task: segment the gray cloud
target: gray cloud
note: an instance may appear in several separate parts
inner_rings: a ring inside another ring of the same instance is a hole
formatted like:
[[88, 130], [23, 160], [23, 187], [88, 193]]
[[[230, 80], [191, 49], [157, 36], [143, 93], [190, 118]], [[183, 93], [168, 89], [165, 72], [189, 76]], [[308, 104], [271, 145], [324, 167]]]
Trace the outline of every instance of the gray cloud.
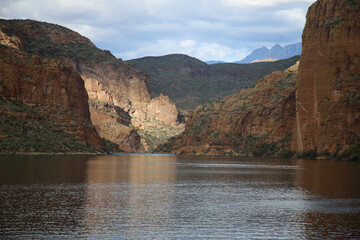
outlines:
[[124, 59], [136, 58], [151, 55], [160, 55], [172, 53], [184, 53], [205, 60], [215, 59], [229, 61], [240, 60], [253, 49], [265, 46], [270, 47], [277, 43], [284, 45], [301, 41], [301, 35], [305, 22], [305, 16], [307, 9], [314, 0], [173, 0], [134, 0], [130, 1], [120, 0], [106, 0], [102, 1], [90, 0], [3, 0], [0, 9], [0, 17], [4, 18], [31, 19], [59, 24], [79, 32], [94, 42], [98, 47], [112, 51], [115, 55]]

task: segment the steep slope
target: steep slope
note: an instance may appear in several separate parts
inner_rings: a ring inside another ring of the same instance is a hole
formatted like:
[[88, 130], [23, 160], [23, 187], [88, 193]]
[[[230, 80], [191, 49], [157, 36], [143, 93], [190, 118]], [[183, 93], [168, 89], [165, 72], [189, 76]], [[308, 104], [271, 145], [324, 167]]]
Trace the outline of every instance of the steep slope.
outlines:
[[317, 156], [326, 157], [336, 157], [341, 159], [360, 160], [360, 37], [360, 0], [348, 0], [344, 1], [328, 0], [318, 0], [309, 8], [306, 25], [303, 34], [303, 49], [296, 79], [296, 66], [284, 72], [274, 72], [263, 79], [252, 89], [247, 89], [216, 102], [198, 107], [190, 117], [185, 130], [178, 138], [172, 138], [161, 150], [176, 153], [220, 154], [252, 154], [258, 156], [291, 156], [293, 151], [297, 151], [298, 156], [313, 158]]
[[162, 147], [161, 151], [170, 152], [180, 154], [214, 154], [247, 155], [263, 156], [276, 155], [283, 156], [290, 153], [291, 138], [295, 119], [295, 88], [297, 72], [297, 64], [284, 71], [277, 71], [267, 76], [256, 84], [255, 88], [249, 89], [245, 89], [235, 94], [214, 102], [199, 106], [191, 115], [186, 125], [185, 131], [177, 138], [172, 139]]
[[[24, 151], [63, 151], [67, 152], [72, 151], [94, 151], [103, 149], [103, 143], [95, 129], [91, 124], [88, 103], [88, 98], [82, 78], [71, 68], [65, 66], [56, 60], [42, 60], [37, 56], [31, 56], [17, 49], [20, 44], [6, 44], [0, 46], [0, 97], [1, 101], [0, 114], [1, 127], [0, 150], [4, 152]], [[2, 39], [12, 39], [2, 32]], [[45, 148], [47, 144], [49, 148]]]
[[250, 54], [242, 60], [240, 61], [234, 62], [237, 63], [249, 63], [269, 58], [278, 59], [284, 59], [292, 57], [298, 55], [300, 55], [302, 50], [302, 44], [300, 43], [296, 43], [298, 44], [293, 44], [282, 47], [278, 44], [275, 45], [270, 49], [263, 47], [255, 50]]
[[88, 93], [90, 105], [91, 119], [96, 128], [101, 136], [106, 139], [114, 142], [125, 151], [136, 152], [146, 151], [146, 139], [141, 139], [137, 132], [136, 127], [142, 129], [147, 126], [143, 124], [148, 118], [148, 110], [147, 106], [151, 99], [149, 91], [149, 80], [147, 75], [137, 70], [130, 64], [124, 62], [120, 59], [116, 59], [109, 51], [104, 51], [99, 49], [86, 38], [75, 32], [63, 27], [57, 25], [29, 20], [0, 20], [0, 26], [3, 32], [10, 36], [19, 38], [21, 40], [23, 49], [28, 53], [38, 55], [42, 58], [56, 58], [66, 65], [73, 67], [81, 76], [85, 83], [85, 87]]
[[251, 87], [255, 85], [257, 81], [273, 71], [284, 70], [294, 64], [300, 57], [294, 57], [290, 59], [273, 62], [249, 64], [233, 64], [229, 63], [208, 65], [200, 60], [184, 55], [175, 54], [159, 57], [147, 57], [128, 61], [138, 68], [150, 75], [150, 89], [153, 97], [162, 94], [169, 96], [180, 110], [193, 111], [197, 105], [216, 100], [236, 92], [244, 88]]
[[294, 144], [295, 148], [306, 151], [316, 148], [318, 152], [326, 151], [333, 153], [341, 151], [360, 140], [360, 13], [360, 0], [346, 0], [342, 1], [330, 0], [321, 0], [314, 3], [308, 10], [306, 23], [303, 34], [303, 50], [300, 62], [296, 96], [297, 106], [297, 129]]

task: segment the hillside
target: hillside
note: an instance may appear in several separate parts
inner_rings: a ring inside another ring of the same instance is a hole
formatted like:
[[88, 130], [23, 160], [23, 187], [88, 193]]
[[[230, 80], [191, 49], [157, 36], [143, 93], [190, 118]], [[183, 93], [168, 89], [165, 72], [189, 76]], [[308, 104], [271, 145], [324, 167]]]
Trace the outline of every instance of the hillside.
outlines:
[[197, 105], [216, 100], [236, 92], [244, 88], [253, 87], [257, 81], [273, 71], [284, 70], [294, 64], [300, 58], [297, 56], [289, 59], [272, 62], [248, 64], [241, 64], [225, 63], [209, 65], [197, 59], [185, 55], [175, 54], [159, 57], [148, 57], [127, 61], [136, 67], [150, 75], [150, 90], [153, 97], [163, 94], [169, 96], [180, 110], [192, 111]]
[[[91, 120], [101, 137], [115, 143], [123, 150], [129, 152], [138, 152], [149, 151], [148, 142], [152, 140], [145, 135], [139, 135], [140, 130], [146, 131], [149, 121], [155, 120], [162, 122], [168, 117], [158, 114], [154, 120], [153, 108], [147, 108], [152, 100], [149, 91], [149, 78], [146, 74], [136, 69], [130, 64], [124, 62], [120, 59], [115, 58], [110, 52], [99, 49], [85, 37], [69, 29], [58, 25], [30, 20], [0, 20], [0, 27], [3, 35], [18, 39], [23, 50], [30, 55], [36, 55], [43, 59], [55, 59], [60, 60], [62, 64], [73, 68], [83, 79], [89, 100]], [[182, 130], [183, 126], [176, 121], [172, 125], [164, 124], [154, 130], [148, 131], [153, 139], [159, 133], [170, 133], [167, 128], [177, 127]], [[174, 106], [169, 100], [168, 107]], [[171, 136], [164, 134], [166, 139]]]
[[219, 154], [291, 157], [294, 153], [303, 158], [333, 158], [360, 161], [360, 61], [360, 14], [360, 1], [319, 0], [310, 7], [307, 15], [307, 19], [303, 34], [303, 49], [299, 65], [294, 66], [282, 72], [275, 72], [262, 79], [253, 89], [245, 89], [235, 94], [214, 102], [199, 106], [190, 116], [184, 132], [177, 138], [173, 138], [159, 150], [167, 152], [191, 154]]
[[234, 63], [249, 63], [262, 60], [269, 58], [276, 59], [284, 59], [292, 57], [301, 54], [302, 47], [301, 43], [296, 43], [298, 44], [293, 44], [282, 47], [278, 44], [274, 45], [271, 49], [264, 47], [256, 49], [252, 52], [246, 57], [242, 60]]
[[198, 106], [195, 111], [191, 114], [187, 123], [185, 131], [178, 137], [172, 139], [159, 150], [179, 154], [241, 155], [270, 156], [276, 155], [283, 156], [289, 152], [290, 148], [293, 124], [295, 117], [295, 89], [298, 63], [284, 71], [277, 71], [267, 76], [258, 82], [254, 88], [244, 89], [237, 93], [229, 96], [217, 101]]
[[88, 96], [82, 79], [73, 69], [62, 65], [59, 61], [46, 59], [42, 60], [36, 56], [31, 56], [22, 51], [21, 42], [14, 37], [8, 37], [1, 32], [0, 57], [0, 152], [91, 152], [120, 151], [116, 148], [108, 149], [107, 142], [102, 140], [91, 123], [88, 102]]

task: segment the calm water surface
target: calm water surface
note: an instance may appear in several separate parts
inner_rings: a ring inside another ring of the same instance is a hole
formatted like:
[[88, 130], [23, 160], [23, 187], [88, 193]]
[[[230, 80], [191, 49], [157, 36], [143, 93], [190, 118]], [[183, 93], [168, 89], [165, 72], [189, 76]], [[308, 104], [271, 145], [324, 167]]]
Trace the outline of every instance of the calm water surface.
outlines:
[[158, 155], [67, 156], [18, 156], [0, 155], [0, 239], [360, 239], [360, 164], [348, 162], [301, 160], [240, 158]]

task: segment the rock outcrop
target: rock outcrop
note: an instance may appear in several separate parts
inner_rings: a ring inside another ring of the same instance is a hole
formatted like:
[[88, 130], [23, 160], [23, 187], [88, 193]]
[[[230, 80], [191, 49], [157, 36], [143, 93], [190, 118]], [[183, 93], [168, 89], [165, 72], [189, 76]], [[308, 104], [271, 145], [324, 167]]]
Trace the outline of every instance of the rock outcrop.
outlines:
[[346, 0], [342, 1], [332, 0], [319, 0], [310, 7], [307, 14], [307, 19], [303, 34], [303, 48], [300, 62], [296, 96], [296, 105], [297, 111], [295, 135], [293, 139], [293, 149], [306, 151], [316, 148], [318, 152], [326, 151], [333, 153], [341, 151], [360, 140], [360, 13], [360, 0]]
[[1, 45], [17, 49], [23, 49], [20, 39], [17, 37], [11, 37], [4, 33], [0, 27], [0, 45]]
[[147, 106], [147, 118], [150, 119], [152, 118], [159, 121], [163, 122], [168, 125], [175, 126], [179, 124], [178, 121], [178, 111], [175, 104], [171, 102], [171, 101], [168, 96], [163, 96], [165, 95], [160, 94], [160, 96], [152, 99]]
[[[84, 83], [80, 76], [71, 68], [63, 65], [57, 60], [53, 59], [41, 59], [37, 56], [31, 56], [15, 48], [11, 48], [0, 45], [0, 97], [30, 106], [41, 105], [46, 106], [47, 113], [54, 123], [59, 124], [59, 128], [68, 133], [84, 144], [94, 146], [100, 149], [103, 147], [102, 141], [95, 129], [90, 122], [90, 115], [88, 103], [88, 96], [84, 86]], [[66, 110], [63, 115], [54, 114], [61, 110]], [[13, 115], [10, 110], [3, 113]]]
[[185, 130], [178, 138], [170, 140], [167, 144], [163, 145], [161, 150], [179, 154], [208, 154], [215, 155], [219, 154], [264, 156], [280, 154], [282, 152], [290, 150], [291, 138], [295, 120], [295, 87], [297, 72], [297, 64], [283, 72], [277, 71], [267, 76], [263, 79], [252, 89], [245, 89], [233, 95], [226, 97], [219, 101], [214, 102], [199, 106], [190, 116]]
[[[24, 50], [30, 54], [35, 54], [43, 58], [56, 58], [66, 65], [71, 67], [77, 71], [85, 82], [85, 86], [90, 100], [90, 111], [92, 120], [101, 137], [114, 142], [123, 150], [131, 152], [136, 152], [143, 151], [146, 139], [139, 141], [138, 128], [142, 128], [144, 122], [148, 119], [148, 115], [151, 116], [158, 113], [151, 113], [152, 108], [148, 106], [151, 99], [149, 91], [149, 79], [148, 75], [134, 68], [132, 65], [114, 57], [109, 51], [104, 51], [97, 48], [91, 41], [77, 33], [61, 26], [29, 20], [0, 20], [0, 26], [4, 32], [21, 40]], [[130, 122], [124, 123], [118, 119], [124, 118], [124, 111], [127, 115]], [[172, 123], [168, 122], [164, 126], [176, 125], [176, 122]]]

